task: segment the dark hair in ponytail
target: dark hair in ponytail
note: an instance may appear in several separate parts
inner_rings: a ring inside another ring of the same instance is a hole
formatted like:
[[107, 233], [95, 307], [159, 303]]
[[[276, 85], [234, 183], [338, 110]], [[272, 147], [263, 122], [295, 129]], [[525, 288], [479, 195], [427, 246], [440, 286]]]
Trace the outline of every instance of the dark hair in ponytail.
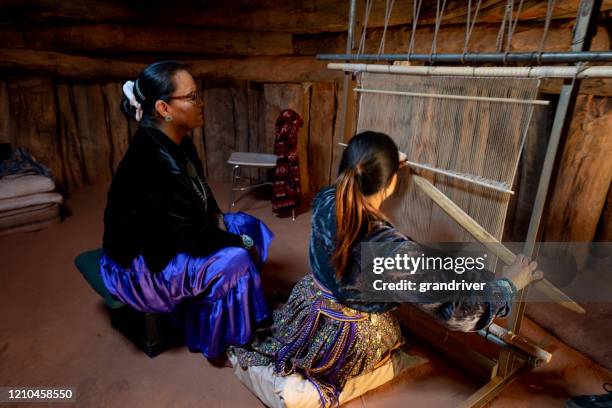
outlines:
[[[142, 124], [155, 120], [155, 103], [159, 100], [170, 102], [169, 98], [175, 91], [175, 84], [173, 80], [174, 75], [179, 71], [186, 70], [185, 64], [177, 61], [159, 61], [148, 66], [138, 75], [134, 85], [134, 94], [136, 99], [141, 105], [143, 112]], [[124, 94], [121, 104], [122, 111], [131, 119], [135, 119], [135, 108], [131, 106], [128, 99]]]
[[348, 263], [349, 256], [365, 221], [370, 228], [370, 221], [387, 219], [379, 210], [372, 207], [365, 198], [380, 191], [388, 186], [399, 167], [398, 149], [394, 141], [386, 134], [377, 132], [366, 131], [353, 136], [343, 153], [339, 169], [339, 174], [336, 184], [336, 205], [337, 241], [332, 261], [336, 269], [336, 277], [341, 278]]

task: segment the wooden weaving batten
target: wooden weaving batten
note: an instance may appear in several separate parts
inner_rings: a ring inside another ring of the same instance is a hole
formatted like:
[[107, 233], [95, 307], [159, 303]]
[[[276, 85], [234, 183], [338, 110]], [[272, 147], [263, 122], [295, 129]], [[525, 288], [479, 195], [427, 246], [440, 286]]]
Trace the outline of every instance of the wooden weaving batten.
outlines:
[[[516, 255], [503, 245], [483, 228], [471, 217], [451, 200], [426, 179], [415, 174], [411, 176], [415, 184], [443, 210], [480, 242], [492, 252], [496, 255], [506, 264], [510, 265], [515, 261]], [[546, 279], [534, 283], [544, 293], [556, 302], [568, 309], [581, 314], [585, 313], [585, 310]]]

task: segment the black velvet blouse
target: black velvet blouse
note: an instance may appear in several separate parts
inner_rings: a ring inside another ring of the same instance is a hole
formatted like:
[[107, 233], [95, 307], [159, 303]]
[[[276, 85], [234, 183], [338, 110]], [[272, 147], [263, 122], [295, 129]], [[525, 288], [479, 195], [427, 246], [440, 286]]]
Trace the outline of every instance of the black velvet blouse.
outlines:
[[221, 212], [204, 177], [202, 164], [193, 143], [189, 137], [184, 137], [178, 145], [157, 128], [141, 126], [136, 133], [114, 176], [108, 195], [104, 219], [105, 228], [103, 246], [109, 257], [126, 268], [135, 257], [142, 254], [150, 271], [160, 272], [177, 253], [183, 252], [193, 256], [204, 256], [224, 247], [232, 246], [243, 247], [241, 236], [224, 231], [219, 226], [219, 216]]

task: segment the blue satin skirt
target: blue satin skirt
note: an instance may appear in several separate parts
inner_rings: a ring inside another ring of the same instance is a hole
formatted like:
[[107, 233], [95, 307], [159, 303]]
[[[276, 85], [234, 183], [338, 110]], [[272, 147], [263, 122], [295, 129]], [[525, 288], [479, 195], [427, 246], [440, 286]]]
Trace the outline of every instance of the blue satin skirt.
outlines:
[[[100, 272], [107, 289], [121, 301], [140, 311], [158, 313], [170, 313], [184, 326], [186, 346], [192, 349], [201, 350], [206, 357], [213, 358], [223, 354], [229, 345], [243, 346], [251, 341], [257, 323], [269, 317], [269, 310], [264, 298], [259, 271], [246, 250], [238, 247], [226, 247], [207, 256], [193, 257], [183, 253], [177, 254], [160, 273], [150, 273], [142, 256], [135, 258], [129, 268], [123, 268], [103, 253], [100, 262]], [[229, 232], [248, 235], [253, 238], [261, 262], [267, 260], [269, 245], [275, 236], [263, 222], [245, 213], [238, 212], [224, 214], [225, 223]]]

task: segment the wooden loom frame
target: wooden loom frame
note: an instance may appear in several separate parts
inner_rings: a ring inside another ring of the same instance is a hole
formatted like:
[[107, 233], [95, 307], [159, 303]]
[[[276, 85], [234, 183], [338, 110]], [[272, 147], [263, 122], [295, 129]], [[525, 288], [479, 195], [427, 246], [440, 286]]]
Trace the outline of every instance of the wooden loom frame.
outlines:
[[[527, 237], [523, 251], [527, 256], [532, 257], [540, 230], [540, 224], [549, 190], [553, 169], [562, 135], [567, 132], [580, 83], [576, 74], [570, 83], [564, 83], [561, 89], [536, 195], [529, 226]], [[477, 352], [468, 350], [469, 356], [457, 356], [456, 361], [468, 361], [472, 359], [480, 361], [488, 372], [488, 382], [474, 393], [459, 406], [464, 407], [480, 407], [488, 403], [512, 381], [524, 371], [529, 369], [530, 361], [520, 354], [515, 348], [506, 347], [501, 350], [497, 363]], [[590, 45], [592, 27], [596, 21], [601, 0], [581, 0], [577, 15], [571, 50], [575, 57], [567, 62], [576, 62], [588, 59], [587, 52], [581, 52]], [[356, 131], [356, 116], [357, 110], [355, 92], [355, 80], [350, 72], [345, 72], [343, 86], [342, 115], [340, 119], [340, 136], [347, 141]], [[517, 302], [513, 308], [507, 329], [511, 336], [520, 334], [525, 308], [526, 289], [519, 291]], [[350, 0], [348, 33], [347, 38], [347, 55], [353, 55], [353, 39], [355, 28], [356, 0]], [[437, 189], [432, 185], [427, 185], [428, 181], [417, 176], [414, 180], [421, 189], [440, 206], [440, 201], [433, 199]], [[330, 55], [318, 55], [318, 59], [330, 59], [338, 57]], [[445, 345], [452, 348], [460, 343], [451, 341]], [[388, 55], [382, 55], [381, 61], [391, 61]], [[505, 256], [506, 263], [512, 259], [513, 253]], [[436, 324], [430, 325], [422, 328], [435, 330]], [[511, 53], [503, 55], [503, 62]], [[610, 55], [606, 55], [604, 60], [610, 60]], [[540, 54], [536, 60], [540, 60], [543, 54]], [[539, 362], [531, 361], [531, 366]]]

